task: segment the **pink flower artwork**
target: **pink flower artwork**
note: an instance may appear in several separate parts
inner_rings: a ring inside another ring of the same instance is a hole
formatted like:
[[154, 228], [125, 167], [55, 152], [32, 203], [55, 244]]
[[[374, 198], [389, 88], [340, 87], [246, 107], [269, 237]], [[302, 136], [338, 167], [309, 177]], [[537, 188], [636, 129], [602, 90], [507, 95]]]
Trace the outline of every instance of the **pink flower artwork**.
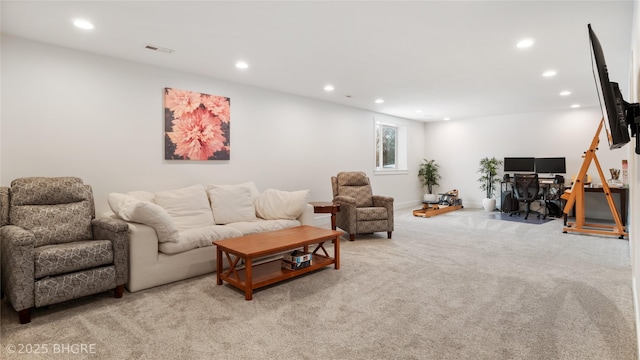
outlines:
[[217, 96], [169, 88], [165, 88], [165, 159], [170, 160], [230, 160], [230, 99], [222, 96]]
[[219, 117], [222, 122], [228, 123], [230, 119], [230, 106], [229, 102], [226, 98], [219, 96], [208, 96], [204, 95], [201, 100], [204, 106], [215, 115]]

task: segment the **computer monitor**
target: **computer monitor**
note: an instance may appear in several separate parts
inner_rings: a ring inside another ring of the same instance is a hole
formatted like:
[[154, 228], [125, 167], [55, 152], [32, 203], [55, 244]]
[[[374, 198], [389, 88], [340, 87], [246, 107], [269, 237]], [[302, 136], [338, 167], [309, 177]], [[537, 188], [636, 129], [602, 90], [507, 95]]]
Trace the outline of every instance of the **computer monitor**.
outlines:
[[564, 157], [551, 157], [549, 158], [535, 158], [535, 170], [537, 173], [548, 174], [566, 174], [566, 161]]
[[535, 164], [535, 157], [505, 157], [503, 162], [504, 166], [504, 172], [534, 172]]

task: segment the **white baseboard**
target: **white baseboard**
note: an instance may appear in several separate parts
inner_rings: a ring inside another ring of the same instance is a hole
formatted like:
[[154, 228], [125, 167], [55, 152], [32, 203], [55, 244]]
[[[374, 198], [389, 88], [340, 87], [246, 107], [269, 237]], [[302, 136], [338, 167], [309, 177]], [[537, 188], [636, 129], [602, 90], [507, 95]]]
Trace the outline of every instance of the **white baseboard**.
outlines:
[[410, 201], [394, 203], [394, 209], [400, 210], [409, 209], [416, 209], [421, 208], [422, 204], [422, 202], [418, 200], [414, 200], [416, 201]]
[[316, 227], [327, 228], [331, 229], [331, 221], [330, 214], [315, 214], [314, 218], [314, 222]]

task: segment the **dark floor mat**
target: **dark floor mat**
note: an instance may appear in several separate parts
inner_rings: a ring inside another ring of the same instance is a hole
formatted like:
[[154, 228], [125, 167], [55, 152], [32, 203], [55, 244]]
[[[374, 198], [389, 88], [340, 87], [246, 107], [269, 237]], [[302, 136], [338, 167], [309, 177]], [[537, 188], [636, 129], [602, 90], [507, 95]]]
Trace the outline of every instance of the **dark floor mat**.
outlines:
[[524, 213], [519, 214], [514, 214], [510, 216], [506, 213], [496, 212], [492, 212], [494, 213], [489, 214], [489, 218], [500, 220], [510, 221], [515, 222], [533, 224], [542, 224], [556, 219], [556, 218], [548, 216], [544, 219], [541, 215], [539, 219], [535, 213], [530, 213], [527, 219], [524, 219]]

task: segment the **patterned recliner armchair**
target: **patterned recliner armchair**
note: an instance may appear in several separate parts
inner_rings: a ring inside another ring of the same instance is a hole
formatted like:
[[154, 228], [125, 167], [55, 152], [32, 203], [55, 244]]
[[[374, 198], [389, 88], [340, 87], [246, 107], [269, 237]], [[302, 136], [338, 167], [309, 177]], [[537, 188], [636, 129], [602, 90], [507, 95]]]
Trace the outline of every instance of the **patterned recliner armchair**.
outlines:
[[123, 221], [106, 218], [96, 219], [91, 186], [83, 184], [82, 179], [71, 177], [33, 177], [15, 179], [9, 187], [0, 187], [0, 233], [2, 264], [2, 290], [18, 314], [21, 324], [31, 322], [31, 309], [114, 289], [116, 298], [121, 298], [128, 274], [128, 252], [129, 232], [128, 225]]
[[394, 220], [393, 197], [373, 195], [369, 179], [364, 172], [341, 172], [331, 178], [333, 193], [333, 202], [340, 204], [340, 210], [336, 216], [336, 226], [349, 233], [351, 242], [355, 239], [355, 234], [363, 234], [386, 231], [389, 240], [394, 229]]

